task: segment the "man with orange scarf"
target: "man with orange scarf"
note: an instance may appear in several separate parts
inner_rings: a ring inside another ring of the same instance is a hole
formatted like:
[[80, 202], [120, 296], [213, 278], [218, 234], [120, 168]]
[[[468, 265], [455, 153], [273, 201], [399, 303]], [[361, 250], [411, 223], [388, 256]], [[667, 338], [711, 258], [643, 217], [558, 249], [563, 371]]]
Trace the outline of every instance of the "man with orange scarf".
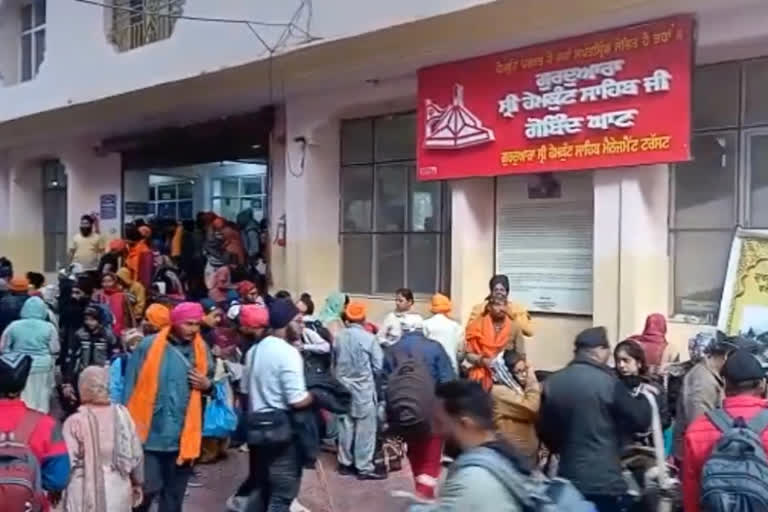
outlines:
[[127, 255], [124, 264], [131, 272], [130, 278], [141, 283], [147, 290], [151, 289], [151, 282], [154, 269], [153, 256], [148, 241], [151, 236], [151, 229], [147, 226], [141, 226], [139, 227], [126, 230], [126, 236], [128, 240], [128, 246]]
[[199, 457], [202, 437], [203, 397], [212, 387], [210, 378], [214, 367], [207, 347], [200, 334], [200, 324], [204, 314], [200, 304], [185, 302], [175, 307], [171, 313], [171, 325], [160, 330], [157, 334], [142, 341], [129, 359], [126, 372], [125, 395], [127, 406], [136, 425], [137, 432], [143, 443], [145, 456], [145, 474], [144, 503], [134, 510], [141, 512], [149, 511], [153, 502], [159, 499], [159, 510], [165, 512], [181, 512], [188, 481], [192, 474], [192, 462]]
[[494, 295], [489, 300], [484, 313], [469, 324], [466, 333], [466, 355], [465, 364], [469, 364], [468, 373], [469, 379], [480, 383], [486, 391], [490, 391], [493, 385], [491, 367], [494, 359], [507, 348], [514, 348], [516, 338], [519, 334], [519, 328], [507, 315], [508, 304], [506, 299], [499, 295]]

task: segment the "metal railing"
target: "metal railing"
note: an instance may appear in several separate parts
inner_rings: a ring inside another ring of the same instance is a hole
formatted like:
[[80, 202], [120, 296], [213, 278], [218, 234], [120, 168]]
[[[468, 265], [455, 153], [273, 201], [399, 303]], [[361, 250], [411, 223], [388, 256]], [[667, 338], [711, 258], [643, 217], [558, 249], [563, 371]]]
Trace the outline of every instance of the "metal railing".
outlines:
[[127, 51], [158, 41], [171, 37], [177, 19], [173, 16], [182, 15], [184, 0], [113, 0], [111, 40], [117, 46], [120, 51]]

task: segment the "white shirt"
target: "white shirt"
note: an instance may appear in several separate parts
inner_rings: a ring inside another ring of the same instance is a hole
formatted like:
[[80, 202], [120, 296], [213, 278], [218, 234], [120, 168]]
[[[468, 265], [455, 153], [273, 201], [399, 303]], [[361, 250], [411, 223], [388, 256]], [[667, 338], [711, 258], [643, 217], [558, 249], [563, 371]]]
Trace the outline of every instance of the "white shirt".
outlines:
[[284, 340], [273, 336], [268, 336], [252, 347], [246, 355], [246, 363], [250, 410], [254, 412], [261, 412], [272, 409], [290, 410], [291, 405], [301, 402], [308, 396], [304, 374], [304, 367], [303, 360], [298, 350]]
[[454, 370], [458, 373], [457, 354], [464, 349], [464, 329], [459, 323], [449, 318], [443, 314], [437, 314], [424, 321], [424, 330], [425, 336], [441, 344], [450, 358]]

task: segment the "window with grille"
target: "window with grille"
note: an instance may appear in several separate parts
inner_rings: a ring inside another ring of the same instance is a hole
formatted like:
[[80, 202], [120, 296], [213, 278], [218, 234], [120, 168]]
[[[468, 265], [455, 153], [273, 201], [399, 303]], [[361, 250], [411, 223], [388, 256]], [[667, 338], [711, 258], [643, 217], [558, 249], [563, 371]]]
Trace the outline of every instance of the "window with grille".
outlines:
[[235, 221], [239, 213], [250, 208], [255, 219], [261, 220], [264, 216], [266, 205], [266, 175], [247, 175], [245, 176], [235, 176], [218, 178], [211, 181], [211, 192], [212, 211], [222, 217]]
[[735, 227], [740, 226], [763, 229], [768, 228], [768, 93], [768, 59], [761, 59], [704, 66], [696, 70], [694, 80], [694, 130], [692, 142], [693, 161], [674, 166], [671, 199], [670, 235], [673, 258], [674, 292], [673, 312], [703, 323], [714, 324], [717, 320], [731, 242]]
[[43, 195], [43, 234], [44, 256], [44, 272], [56, 272], [68, 263], [67, 248], [67, 177], [64, 165], [58, 160], [47, 160], [42, 163]]
[[20, 51], [20, 76], [22, 82], [32, 80], [37, 74], [45, 56], [46, 32], [46, 0], [35, 0], [21, 7], [21, 28]]
[[111, 40], [120, 51], [127, 51], [171, 37], [178, 17], [183, 13], [184, 0], [113, 0]]
[[194, 206], [195, 184], [195, 180], [182, 180], [180, 181], [165, 181], [157, 183], [150, 183], [149, 194], [149, 213], [160, 218], [180, 220], [191, 220], [195, 217]]
[[341, 212], [340, 227], [342, 288], [345, 292], [361, 294], [390, 294], [400, 287], [409, 287], [416, 293], [430, 294], [448, 287], [450, 243], [447, 197], [447, 186], [442, 182], [419, 182], [416, 177], [416, 120], [413, 112], [372, 118], [343, 121], [341, 129]]

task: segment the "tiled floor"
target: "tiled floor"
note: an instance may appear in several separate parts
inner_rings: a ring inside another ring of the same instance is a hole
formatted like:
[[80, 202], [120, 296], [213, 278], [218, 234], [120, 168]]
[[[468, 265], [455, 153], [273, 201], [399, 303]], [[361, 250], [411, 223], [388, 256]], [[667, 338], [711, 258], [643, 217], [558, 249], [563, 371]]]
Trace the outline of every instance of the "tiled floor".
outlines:
[[[391, 475], [386, 481], [362, 482], [352, 477], [342, 477], [336, 473], [335, 457], [330, 454], [323, 454], [320, 463], [320, 470], [304, 470], [299, 501], [312, 512], [400, 512], [405, 510], [405, 504], [402, 499], [396, 499], [389, 496], [392, 490], [413, 490], [410, 470], [406, 467], [403, 471]], [[237, 487], [247, 474], [247, 455], [231, 450], [229, 459], [216, 465], [200, 466], [204, 487], [191, 489], [184, 508], [185, 512], [219, 512], [225, 510], [224, 505], [225, 500]]]

